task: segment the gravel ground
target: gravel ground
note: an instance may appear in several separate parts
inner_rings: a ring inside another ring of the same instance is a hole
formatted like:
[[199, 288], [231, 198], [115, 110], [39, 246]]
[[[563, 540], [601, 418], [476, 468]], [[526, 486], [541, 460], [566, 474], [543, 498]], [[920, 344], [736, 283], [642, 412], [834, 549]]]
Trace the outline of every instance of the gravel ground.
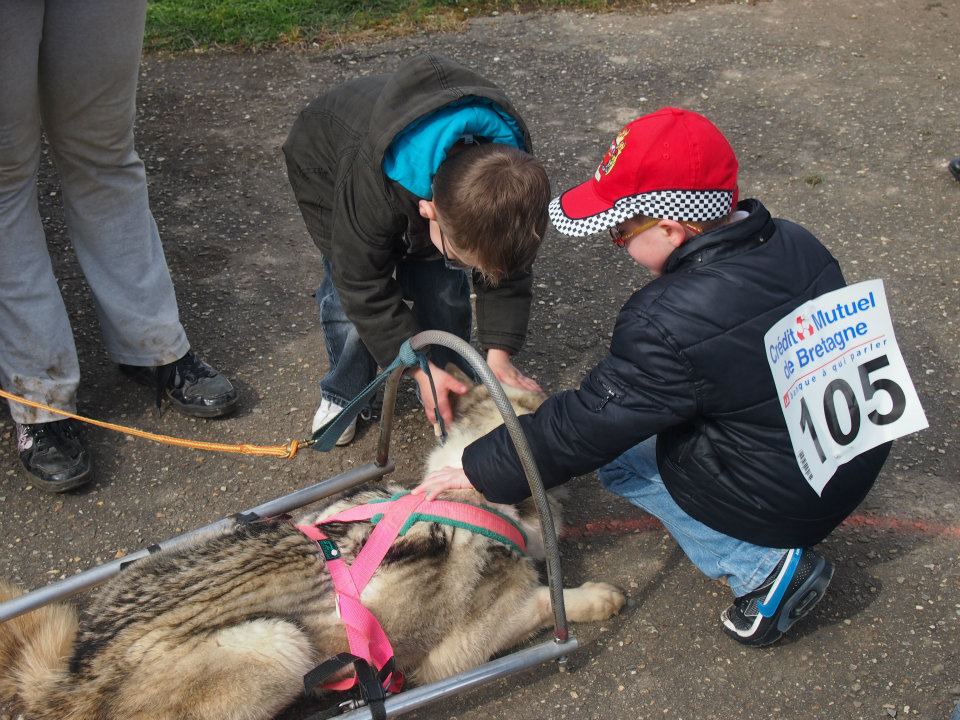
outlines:
[[[809, 226], [839, 258], [849, 281], [884, 277], [898, 337], [931, 427], [897, 443], [877, 485], [857, 514], [822, 546], [838, 570], [818, 613], [777, 646], [763, 650], [743, 649], [722, 635], [717, 616], [729, 601], [726, 589], [699, 576], [663, 530], [628, 505], [599, 491], [592, 476], [574, 482], [563, 571], [569, 585], [596, 578], [625, 588], [630, 605], [614, 620], [574, 629], [582, 644], [567, 675], [548, 665], [419, 712], [423, 718], [492, 718], [946, 718], [960, 699], [960, 505], [957, 492], [958, 312], [960, 289], [957, 272], [960, 188], [944, 167], [960, 150], [960, 5], [949, 1], [775, 0], [769, 2], [704, 4], [648, 14], [507, 14], [474, 20], [462, 34], [419, 36], [332, 52], [316, 50], [146, 58], [140, 91], [139, 149], [149, 169], [152, 205], [165, 243], [185, 325], [195, 347], [234, 379], [243, 395], [242, 410], [232, 419], [208, 422], [153, 412], [147, 391], [123, 381], [103, 351], [92, 303], [66, 238], [56, 176], [44, 165], [40, 202], [75, 330], [84, 378], [79, 401], [86, 414], [159, 432], [208, 440], [269, 444], [306, 436], [325, 362], [312, 294], [321, 277], [319, 254], [309, 241], [286, 183], [280, 147], [298, 110], [321, 91], [353, 76], [390, 70], [412, 53], [427, 48], [467, 62], [505, 87], [528, 118], [538, 150], [558, 190], [587, 178], [618, 127], [637, 115], [671, 103], [704, 111], [727, 133], [742, 162], [742, 195], [760, 197], [774, 213]], [[371, 460], [377, 435], [364, 427], [354, 445], [326, 456], [306, 451], [293, 461], [253, 459], [172, 449], [92, 429], [87, 435], [96, 463], [97, 481], [81, 493], [51, 497], [19, 475], [9, 414], [0, 409], [0, 437], [7, 449], [0, 459], [0, 576], [34, 588]], [[517, 361], [553, 390], [571, 387], [602, 354], [619, 304], [649, 278], [602, 238], [569, 239], [550, 233], [537, 265], [537, 292], [529, 346]], [[415, 480], [431, 437], [407, 388], [402, 395], [395, 437], [396, 479]]]

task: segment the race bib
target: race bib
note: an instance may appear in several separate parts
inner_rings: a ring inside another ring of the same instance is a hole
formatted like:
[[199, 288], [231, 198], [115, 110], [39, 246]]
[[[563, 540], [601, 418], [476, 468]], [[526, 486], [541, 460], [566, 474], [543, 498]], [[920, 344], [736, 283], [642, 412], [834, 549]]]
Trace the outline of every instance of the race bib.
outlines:
[[768, 359], [799, 468], [819, 496], [839, 465], [866, 451], [892, 439], [926, 428], [928, 424], [895, 338], [881, 279], [851, 285], [804, 303], [774, 325], [764, 336]]

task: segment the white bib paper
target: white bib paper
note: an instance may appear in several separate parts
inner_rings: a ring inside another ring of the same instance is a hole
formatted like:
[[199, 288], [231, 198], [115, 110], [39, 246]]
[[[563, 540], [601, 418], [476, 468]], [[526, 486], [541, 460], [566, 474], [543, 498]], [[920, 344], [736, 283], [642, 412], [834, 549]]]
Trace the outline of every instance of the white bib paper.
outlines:
[[894, 335], [882, 281], [878, 279], [852, 285], [804, 303], [774, 325], [764, 336], [766, 351], [799, 468], [819, 496], [839, 465], [889, 440], [926, 428], [928, 424]]

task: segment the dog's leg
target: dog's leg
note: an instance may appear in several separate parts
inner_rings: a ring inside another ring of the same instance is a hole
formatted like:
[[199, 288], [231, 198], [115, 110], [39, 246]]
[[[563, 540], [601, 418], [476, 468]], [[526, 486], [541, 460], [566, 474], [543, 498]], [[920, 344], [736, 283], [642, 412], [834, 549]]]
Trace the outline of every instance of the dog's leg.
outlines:
[[[467, 619], [437, 647], [433, 649], [414, 674], [418, 682], [431, 682], [479, 665], [494, 655], [521, 643], [537, 631], [553, 625], [553, 614], [549, 588], [545, 586], [538, 586], [531, 591], [527, 588], [505, 589], [493, 606], [480, 609], [473, 619]], [[589, 622], [607, 619], [618, 612], [626, 602], [623, 593], [615, 587], [605, 583], [588, 582], [577, 588], [563, 590], [567, 616], [573, 622]]]
[[[587, 581], [577, 588], [564, 588], [563, 593], [565, 612], [568, 620], [572, 622], [592, 622], [604, 620], [619, 612], [625, 603], [625, 597], [619, 589], [607, 583]], [[528, 628], [525, 635], [518, 637], [514, 644], [518, 643], [532, 632], [555, 625], [550, 589], [546, 586], [539, 586], [520, 617]]]
[[[577, 588], [568, 588], [563, 590], [564, 604], [567, 617], [571, 622], [593, 622], [607, 619], [620, 611], [626, 600], [622, 592], [616, 587], [606, 583], [587, 581]], [[545, 625], [550, 625], [553, 621], [553, 616], [549, 588], [543, 587], [538, 589], [540, 602], [544, 605], [544, 611], [547, 617]]]
[[146, 658], [121, 686], [119, 704], [127, 710], [115, 716], [141, 720], [164, 718], [183, 720], [268, 720], [293, 701], [302, 691], [302, 678], [315, 664], [312, 644], [302, 630], [290, 623], [279, 620], [255, 620], [226, 628], [201, 638], [151, 654], [156, 658]]

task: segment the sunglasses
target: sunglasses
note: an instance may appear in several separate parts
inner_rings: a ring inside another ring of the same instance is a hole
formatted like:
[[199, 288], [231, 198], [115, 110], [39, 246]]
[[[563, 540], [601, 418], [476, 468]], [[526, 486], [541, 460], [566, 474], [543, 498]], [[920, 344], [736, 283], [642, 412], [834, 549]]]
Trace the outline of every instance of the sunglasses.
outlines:
[[[628, 233], [624, 233], [618, 224], [608, 228], [608, 232], [614, 244], [619, 248], [623, 248], [629, 240], [637, 236], [661, 222], [660, 218], [653, 218], [643, 223], [636, 229]], [[701, 234], [703, 229], [685, 221], [680, 224], [695, 235]]]
[[612, 241], [618, 248], [623, 248], [630, 239], [644, 232], [660, 222], [660, 219], [651, 219], [647, 222], [643, 223], [640, 227], [629, 233], [625, 234], [621, 229], [619, 225], [615, 225], [609, 228], [608, 231]]
[[446, 249], [445, 238], [442, 228], [438, 222], [437, 225], [441, 241], [441, 250], [445, 266], [447, 269], [456, 270], [467, 270], [472, 269], [472, 267], [458, 259], [450, 258]]

